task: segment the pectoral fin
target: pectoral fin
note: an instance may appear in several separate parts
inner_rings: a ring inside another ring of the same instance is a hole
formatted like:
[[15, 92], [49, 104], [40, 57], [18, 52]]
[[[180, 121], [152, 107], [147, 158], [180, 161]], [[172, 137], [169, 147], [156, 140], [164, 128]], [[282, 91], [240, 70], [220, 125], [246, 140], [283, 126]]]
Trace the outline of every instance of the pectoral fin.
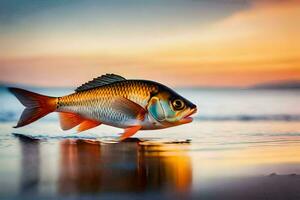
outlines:
[[79, 125], [79, 126], [77, 130], [78, 132], [78, 133], [98, 126], [102, 123], [101, 122], [93, 120], [88, 120], [88, 119], [84, 121]]
[[121, 97], [116, 99], [115, 99], [112, 106], [114, 107], [114, 109], [121, 113], [122, 113], [129, 116], [133, 119], [137, 119], [143, 121], [145, 117], [146, 111], [145, 109], [138, 104], [126, 98]]
[[132, 127], [131, 127], [124, 129], [124, 133], [119, 137], [119, 141], [126, 140], [124, 139], [128, 138], [133, 135], [139, 130], [141, 129], [141, 126], [134, 126]]

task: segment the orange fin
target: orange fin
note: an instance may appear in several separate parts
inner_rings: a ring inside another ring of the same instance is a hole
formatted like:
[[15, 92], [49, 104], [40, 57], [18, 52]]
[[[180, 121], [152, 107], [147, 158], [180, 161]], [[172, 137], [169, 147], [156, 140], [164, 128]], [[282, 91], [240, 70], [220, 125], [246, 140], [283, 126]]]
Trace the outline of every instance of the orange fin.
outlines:
[[83, 121], [80, 125], [77, 130], [78, 132], [78, 133], [98, 126], [102, 123], [100, 122], [95, 120], [91, 120], [87, 119], [88, 120]]
[[125, 129], [123, 134], [119, 137], [119, 141], [126, 140], [124, 139], [128, 138], [133, 135], [139, 130], [141, 129], [141, 126], [139, 125], [137, 126], [133, 126]]
[[115, 99], [113, 103], [113, 107], [120, 112], [130, 116], [134, 119], [137, 119], [143, 121], [145, 117], [146, 112], [147, 112], [143, 107], [136, 103], [126, 98], [122, 97]]
[[61, 112], [60, 114], [59, 112], [60, 119], [60, 123], [61, 127], [63, 130], [67, 130], [71, 129], [76, 126], [83, 122], [85, 119], [83, 118], [79, 115], [75, 113], [71, 113]]
[[16, 96], [19, 101], [26, 107], [23, 112], [19, 120], [17, 125], [13, 128], [16, 128], [24, 126], [29, 124], [56, 110], [56, 98], [38, 94], [32, 92], [17, 88], [8, 88], [9, 91]]

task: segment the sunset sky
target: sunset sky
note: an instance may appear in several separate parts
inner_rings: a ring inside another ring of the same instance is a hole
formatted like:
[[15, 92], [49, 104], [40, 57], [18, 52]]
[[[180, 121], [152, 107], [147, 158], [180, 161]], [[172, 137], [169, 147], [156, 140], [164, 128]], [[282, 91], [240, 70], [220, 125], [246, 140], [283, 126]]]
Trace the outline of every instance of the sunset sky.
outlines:
[[91, 0], [84, 1], [74, 0], [49, 1], [29, 0], [1, 0], [0, 8], [0, 82], [7, 83], [14, 83], [41, 86], [76, 86], [93, 78], [105, 73], [116, 73], [128, 78], [155, 80], [173, 86], [219, 86], [223, 87], [232, 86], [243, 87], [266, 82], [289, 80], [300, 80], [300, 0], [142, 0], [134, 0], [130, 1], [120, 0], [101, 1]]

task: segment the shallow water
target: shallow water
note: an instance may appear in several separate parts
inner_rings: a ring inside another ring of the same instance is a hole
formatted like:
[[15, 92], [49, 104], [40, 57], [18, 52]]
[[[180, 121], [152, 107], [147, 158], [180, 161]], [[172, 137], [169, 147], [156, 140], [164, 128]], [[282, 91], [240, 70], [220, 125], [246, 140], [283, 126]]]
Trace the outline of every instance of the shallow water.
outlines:
[[[86, 199], [182, 199], [300, 199], [300, 121], [298, 117], [300, 113], [298, 105], [300, 98], [298, 91], [251, 90], [227, 90], [223, 91], [213, 90], [186, 90], [181, 92], [186, 97], [197, 103], [200, 111], [193, 123], [168, 129], [152, 131], [141, 131], [132, 138], [120, 143], [111, 143], [121, 130], [103, 125], [80, 134], [76, 134], [72, 131], [64, 132], [60, 130], [56, 115], [54, 114], [29, 126], [19, 129], [10, 128], [15, 124], [22, 107], [14, 98], [4, 91], [0, 92], [0, 103], [5, 106], [0, 108], [0, 199], [34, 199], [39, 197], [45, 199], [68, 199], [80, 197]], [[68, 91], [42, 90], [47, 94], [62, 94]]]

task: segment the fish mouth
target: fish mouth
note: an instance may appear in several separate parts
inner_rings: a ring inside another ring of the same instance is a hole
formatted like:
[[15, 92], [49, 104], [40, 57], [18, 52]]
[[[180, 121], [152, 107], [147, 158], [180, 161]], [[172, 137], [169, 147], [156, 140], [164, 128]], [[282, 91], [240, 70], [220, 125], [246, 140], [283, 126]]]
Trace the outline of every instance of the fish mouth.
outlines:
[[185, 117], [180, 120], [181, 123], [189, 123], [193, 121], [193, 118], [191, 117], [189, 117], [197, 112], [197, 108], [192, 108], [194, 109], [191, 109], [190, 113], [185, 116]]

